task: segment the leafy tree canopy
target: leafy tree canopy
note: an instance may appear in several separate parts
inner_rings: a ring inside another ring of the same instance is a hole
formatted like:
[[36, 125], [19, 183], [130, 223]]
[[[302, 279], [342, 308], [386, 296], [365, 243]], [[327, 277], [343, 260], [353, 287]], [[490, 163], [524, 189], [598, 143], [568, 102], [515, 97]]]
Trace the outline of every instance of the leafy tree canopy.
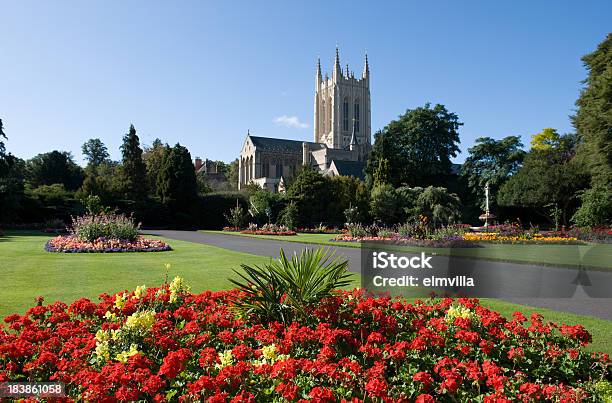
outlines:
[[74, 161], [72, 155], [68, 152], [64, 152], [55, 150], [47, 153], [39, 154], [33, 158], [27, 161], [27, 178], [32, 187], [37, 187], [42, 185], [63, 184], [67, 190], [75, 190], [80, 187], [83, 180], [83, 170]]
[[577, 114], [572, 118], [581, 142], [579, 149], [579, 156], [588, 166], [592, 179], [593, 186], [612, 187], [612, 34], [611, 32], [595, 51], [583, 57], [582, 60], [588, 72], [588, 76], [584, 81], [585, 85], [576, 103], [577, 107]]
[[122, 165], [121, 169], [122, 177], [122, 186], [124, 195], [131, 200], [141, 201], [145, 198], [147, 190], [146, 185], [146, 168], [142, 156], [143, 152], [140, 146], [139, 138], [133, 125], [130, 125], [129, 132], [125, 135], [121, 146], [122, 158]]
[[290, 184], [287, 190], [287, 196], [296, 203], [299, 213], [299, 225], [306, 226], [315, 225], [325, 220], [326, 215], [325, 213], [329, 200], [329, 192], [328, 179], [311, 168], [304, 166]]
[[102, 141], [98, 138], [93, 138], [86, 141], [82, 146], [82, 151], [87, 161], [89, 166], [96, 167], [108, 161], [109, 155], [107, 148]]
[[381, 159], [388, 159], [390, 181], [392, 185], [397, 186], [401, 185], [420, 186], [443, 181], [443, 176], [450, 174], [452, 165], [450, 159], [456, 156], [459, 151], [458, 145], [460, 141], [458, 130], [462, 124], [459, 120], [457, 115], [448, 111], [445, 106], [438, 104], [433, 107], [428, 103], [423, 107], [409, 110], [397, 120], [391, 121], [383, 130], [376, 133], [374, 146], [365, 172], [372, 177]]
[[522, 144], [519, 136], [509, 136], [500, 140], [496, 140], [489, 137], [485, 137], [477, 138], [474, 146], [468, 149], [469, 155], [461, 169], [461, 175], [467, 179], [467, 184], [471, 191], [481, 203], [481, 207], [484, 207], [484, 188], [488, 182], [491, 192], [490, 202], [494, 202], [498, 188], [512, 175], [518, 170], [524, 159], [525, 153], [522, 149]]
[[181, 212], [191, 211], [197, 198], [197, 187], [195, 171], [189, 151], [178, 143], [172, 148], [166, 147], [162, 164], [158, 177], [157, 184], [158, 193], [163, 203], [171, 208]]
[[[505, 206], [515, 206], [532, 208], [543, 217], [553, 223], [552, 212], [560, 208], [562, 214], [562, 223], [567, 224], [571, 212], [577, 206], [577, 192], [585, 188], [588, 182], [588, 177], [582, 165], [574, 158], [576, 146], [576, 135], [568, 134], [559, 137], [544, 147], [532, 148], [525, 158], [523, 166], [506, 182], [501, 186], [498, 196], [498, 204]], [[538, 134], [532, 137], [537, 138]]]

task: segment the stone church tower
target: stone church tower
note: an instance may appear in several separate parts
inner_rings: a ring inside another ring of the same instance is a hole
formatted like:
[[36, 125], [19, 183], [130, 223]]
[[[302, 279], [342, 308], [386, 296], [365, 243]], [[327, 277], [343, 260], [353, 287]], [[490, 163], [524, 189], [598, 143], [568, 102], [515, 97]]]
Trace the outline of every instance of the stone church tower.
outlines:
[[366, 54], [363, 72], [361, 77], [355, 77], [354, 73], [349, 71], [348, 63], [344, 72], [341, 67], [338, 48], [337, 48], [331, 80], [326, 73], [324, 79], [321, 70], [320, 60], [318, 60], [315, 85], [314, 116], [314, 142], [326, 144], [328, 148], [349, 150], [362, 149], [365, 154], [369, 151], [371, 144], [371, 120], [368, 58]]
[[325, 175], [334, 176], [350, 176], [364, 180], [364, 169], [371, 147], [371, 120], [368, 58], [366, 54], [362, 77], [356, 77], [347, 66], [345, 72], [341, 69], [338, 48], [336, 53], [332, 77], [322, 76], [320, 60], [317, 65], [314, 110], [314, 142], [256, 136], [252, 135], [248, 132], [239, 156], [239, 174], [238, 189], [251, 183], [274, 192], [284, 191], [286, 181], [296, 175], [301, 166], [309, 166]]

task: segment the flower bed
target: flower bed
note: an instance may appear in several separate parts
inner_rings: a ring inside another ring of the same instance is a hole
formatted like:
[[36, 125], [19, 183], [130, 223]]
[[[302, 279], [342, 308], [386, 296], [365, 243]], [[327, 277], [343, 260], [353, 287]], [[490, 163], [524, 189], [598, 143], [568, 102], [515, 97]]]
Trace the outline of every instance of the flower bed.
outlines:
[[583, 242], [574, 237], [544, 235], [537, 233], [529, 235], [505, 235], [495, 232], [480, 232], [476, 233], [465, 233], [463, 236], [466, 241], [484, 242], [507, 243], [515, 244], [517, 243], [534, 244], [583, 244]]
[[331, 241], [338, 242], [383, 242], [393, 243], [399, 245], [438, 248], [468, 248], [479, 247], [476, 243], [468, 241], [460, 237], [447, 237], [439, 239], [423, 239], [404, 237], [396, 235], [386, 237], [374, 236], [354, 237], [347, 233], [344, 233], [332, 238]]
[[139, 287], [133, 292], [102, 296], [99, 304], [82, 298], [68, 306], [61, 302], [33, 307], [24, 316], [12, 315], [6, 318], [8, 329], [0, 329], [0, 381], [64, 381], [69, 398], [86, 401], [171, 400], [216, 402], [293, 401], [309, 399], [315, 402], [350, 401], [463, 401], [498, 402], [525, 401], [600, 402], [606, 398], [597, 392], [610, 389], [608, 355], [586, 353], [582, 349], [592, 338], [583, 327], [546, 323], [536, 313], [529, 320], [517, 312], [510, 321], [472, 299], [419, 301], [411, 303], [385, 298], [367, 298], [358, 291], [337, 293], [315, 305], [303, 321], [285, 326], [279, 323], [259, 324], [255, 318], [238, 317], [229, 300], [240, 296], [237, 291], [207, 292], [197, 295], [190, 294], [180, 278], [159, 289]]
[[318, 226], [319, 227], [309, 228], [305, 227], [301, 228], [298, 228], [297, 232], [302, 233], [323, 234], [339, 234], [343, 231], [339, 229], [334, 227]]
[[289, 236], [297, 235], [296, 232], [283, 225], [271, 224], [266, 224], [260, 227], [255, 224], [250, 224], [247, 229], [240, 231], [242, 234], [263, 235]]
[[298, 234], [294, 231], [289, 230], [285, 231], [270, 231], [258, 229], [259, 230], [247, 230], [249, 229], [241, 231], [239, 232], [243, 234], [260, 235], [266, 235], [287, 236], [293, 236]]
[[158, 252], [171, 250], [171, 247], [163, 241], [138, 236], [135, 240], [130, 241], [126, 240], [99, 238], [91, 242], [87, 241], [83, 241], [72, 235], [66, 236], [58, 236], [51, 239], [45, 244], [45, 250], [49, 252], [74, 253], [103, 253], [126, 252]]

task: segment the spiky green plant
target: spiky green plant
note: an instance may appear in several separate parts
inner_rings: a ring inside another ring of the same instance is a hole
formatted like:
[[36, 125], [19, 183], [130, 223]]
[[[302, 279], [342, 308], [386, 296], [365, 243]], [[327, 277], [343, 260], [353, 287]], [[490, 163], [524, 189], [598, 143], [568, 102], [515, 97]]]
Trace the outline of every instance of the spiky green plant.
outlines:
[[328, 249], [304, 249], [299, 255], [295, 254], [289, 259], [281, 248], [279, 259], [270, 262], [262, 267], [242, 265], [243, 272], [234, 270], [241, 279], [229, 279], [245, 294], [234, 301], [235, 306], [246, 316], [255, 315], [261, 322], [276, 321], [288, 323], [296, 319], [307, 317], [309, 308], [331, 294], [332, 290], [343, 287], [351, 283], [347, 260], [338, 257]]

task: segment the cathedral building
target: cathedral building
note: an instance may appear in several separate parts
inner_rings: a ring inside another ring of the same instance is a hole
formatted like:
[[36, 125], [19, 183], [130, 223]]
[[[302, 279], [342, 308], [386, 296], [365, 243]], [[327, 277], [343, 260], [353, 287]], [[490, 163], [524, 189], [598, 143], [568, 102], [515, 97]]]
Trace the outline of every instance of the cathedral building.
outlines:
[[371, 147], [371, 119], [369, 82], [370, 78], [368, 59], [366, 54], [362, 75], [358, 78], [350, 71], [347, 64], [345, 71], [341, 67], [339, 53], [337, 48], [331, 78], [326, 74], [322, 75], [320, 61], [318, 60], [315, 81], [314, 112], [314, 142], [254, 136], [248, 132], [239, 157], [239, 189], [252, 182], [274, 192], [283, 191], [287, 179], [295, 175], [298, 169], [304, 165], [310, 166], [326, 175], [348, 175], [363, 179], [363, 172]]

